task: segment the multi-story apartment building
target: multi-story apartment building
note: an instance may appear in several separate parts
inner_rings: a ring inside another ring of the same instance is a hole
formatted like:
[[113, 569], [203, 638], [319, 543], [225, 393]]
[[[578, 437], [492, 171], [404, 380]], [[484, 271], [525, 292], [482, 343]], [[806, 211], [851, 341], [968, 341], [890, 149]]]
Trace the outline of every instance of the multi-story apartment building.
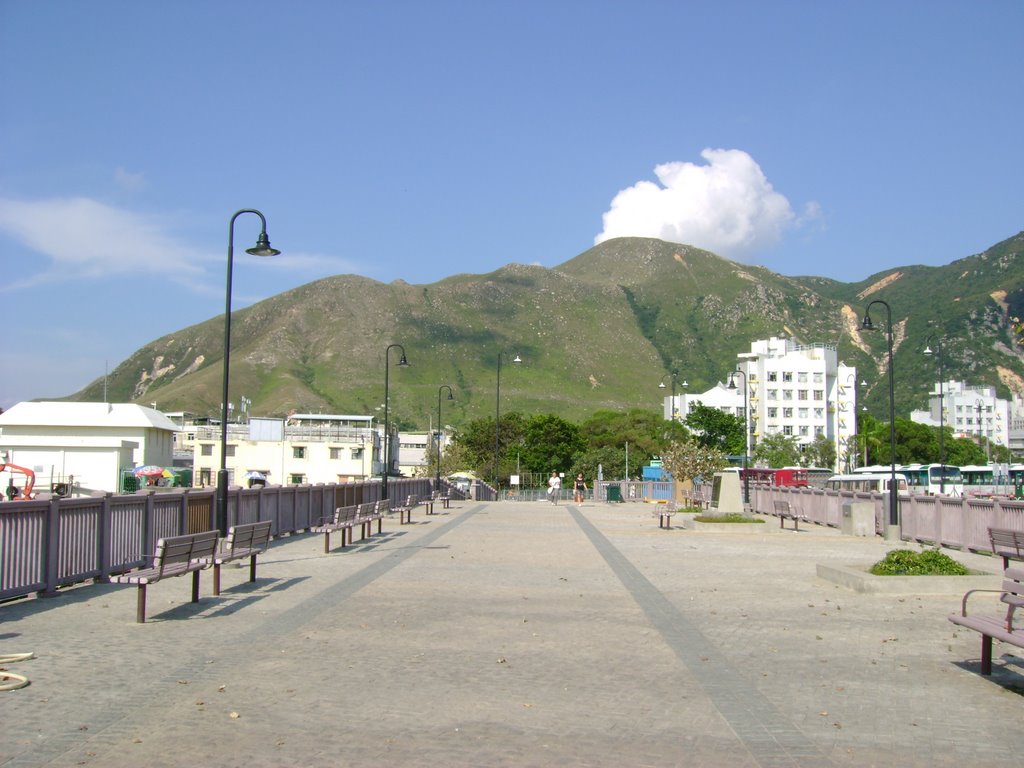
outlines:
[[[950, 428], [955, 437], [987, 438], [993, 444], [1011, 447], [1011, 433], [1013, 426], [1011, 402], [997, 397], [995, 387], [980, 385], [972, 385], [958, 381], [948, 381], [935, 384], [929, 395], [929, 411], [912, 411], [911, 418], [915, 422], [935, 426], [943, 425]], [[940, 418], [940, 402], [943, 410]]]
[[851, 439], [856, 433], [856, 369], [838, 361], [836, 346], [823, 344], [801, 345], [790, 339], [773, 337], [753, 342], [750, 351], [737, 355], [737, 374], [732, 375], [732, 388], [728, 378], [705, 393], [684, 393], [665, 398], [664, 409], [665, 418], [670, 419], [675, 408], [676, 418], [682, 419], [697, 403], [731, 412], [749, 424], [748, 454], [763, 436], [779, 433], [794, 437], [800, 445], [806, 446], [822, 434], [835, 443], [838, 463], [845, 466], [847, 454], [853, 455]]
[[[287, 419], [252, 418], [243, 424], [229, 424], [225, 455], [230, 485], [246, 485], [246, 473], [260, 473], [271, 484], [302, 484], [348, 482], [363, 480], [381, 473], [382, 432], [373, 426], [373, 416], [313, 414], [294, 414]], [[215, 485], [220, 463], [220, 425], [198, 425], [188, 431], [194, 434], [194, 482], [198, 485]]]

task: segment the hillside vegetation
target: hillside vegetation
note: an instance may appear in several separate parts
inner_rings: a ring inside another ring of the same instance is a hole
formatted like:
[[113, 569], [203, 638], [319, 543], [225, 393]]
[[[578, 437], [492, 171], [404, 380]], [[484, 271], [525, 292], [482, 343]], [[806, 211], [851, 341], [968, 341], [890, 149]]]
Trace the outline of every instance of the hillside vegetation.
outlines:
[[[887, 419], [886, 334], [859, 330], [865, 306], [874, 299], [886, 300], [893, 310], [897, 414], [924, 407], [931, 384], [938, 379], [934, 359], [921, 354], [930, 333], [942, 335], [946, 378], [997, 386], [1003, 396], [1024, 391], [1024, 360], [1010, 331], [1010, 318], [1024, 313], [1024, 233], [943, 267], [898, 266], [855, 284], [818, 277], [787, 277], [757, 266], [743, 265], [693, 247], [642, 238], [623, 238], [605, 242], [552, 269], [512, 264], [485, 275], [462, 274], [428, 285], [386, 284], [350, 274], [327, 278], [290, 290], [232, 315], [231, 398], [249, 397], [255, 415], [283, 415], [294, 412], [374, 414], [384, 399], [385, 347], [402, 343], [411, 367], [390, 369], [391, 413], [404, 423], [424, 428], [436, 418], [438, 387], [450, 384], [457, 399], [444, 402], [443, 421], [457, 425], [494, 412], [498, 352], [504, 351], [501, 384], [502, 412], [553, 413], [578, 421], [598, 409], [661, 408], [660, 380], [673, 368], [697, 392], [723, 380], [752, 340], [773, 335], [838, 346], [840, 360], [857, 366], [868, 387], [864, 401], [872, 412]], [[216, 415], [220, 409], [223, 315], [167, 335], [143, 347], [113, 370], [106, 385], [111, 400], [155, 402], [161, 410]], [[96, 400], [103, 396], [101, 379], [68, 399]], [[885, 309], [877, 304], [871, 311], [876, 328], [885, 328]], [[517, 353], [524, 362], [510, 364]]]

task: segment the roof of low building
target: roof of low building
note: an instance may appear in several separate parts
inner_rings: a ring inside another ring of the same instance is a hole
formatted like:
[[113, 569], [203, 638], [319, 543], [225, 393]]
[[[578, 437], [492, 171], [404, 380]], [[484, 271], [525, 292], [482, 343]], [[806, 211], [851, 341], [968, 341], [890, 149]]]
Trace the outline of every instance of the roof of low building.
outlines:
[[0, 426], [99, 427], [114, 427], [153, 428], [175, 431], [179, 428], [161, 412], [155, 409], [131, 403], [69, 402], [42, 401], [35, 402], [25, 401], [15, 405], [0, 415]]

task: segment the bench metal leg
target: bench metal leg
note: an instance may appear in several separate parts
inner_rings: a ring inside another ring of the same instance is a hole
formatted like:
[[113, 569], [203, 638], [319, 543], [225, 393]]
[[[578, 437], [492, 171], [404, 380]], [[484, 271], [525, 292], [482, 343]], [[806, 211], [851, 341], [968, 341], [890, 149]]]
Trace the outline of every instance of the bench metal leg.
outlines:
[[250, 557], [250, 575], [249, 582], [256, 582], [256, 560], [257, 556], [255, 554]]
[[145, 623], [146, 619], [146, 594], [147, 584], [139, 584], [137, 591], [137, 623]]
[[992, 671], [992, 637], [988, 635], [982, 635], [981, 671], [982, 675], [991, 675]]
[[220, 596], [221, 580], [221, 567], [219, 563], [215, 563], [213, 567], [213, 592], [214, 596]]
[[200, 570], [193, 571], [192, 598], [192, 602], [195, 603], [199, 601], [199, 590], [200, 572]]
[[[324, 553], [328, 554], [330, 550], [330, 532], [326, 531], [324, 535]], [[344, 540], [341, 545], [344, 546]], [[344, 539], [344, 529], [343, 532], [343, 539]]]

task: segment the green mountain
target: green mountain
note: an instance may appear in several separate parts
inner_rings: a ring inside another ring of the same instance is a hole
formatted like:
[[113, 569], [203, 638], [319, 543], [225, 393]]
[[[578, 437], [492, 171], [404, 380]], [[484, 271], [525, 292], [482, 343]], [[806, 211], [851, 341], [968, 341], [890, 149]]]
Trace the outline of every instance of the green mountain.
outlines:
[[[423, 429], [436, 418], [438, 388], [450, 384], [457, 399], [443, 402], [442, 420], [453, 425], [494, 413], [498, 351], [502, 351], [501, 411], [553, 412], [577, 420], [601, 408], [661, 408], [660, 380], [673, 368], [689, 382], [689, 391], [701, 391], [725, 378], [752, 340], [773, 335], [838, 346], [840, 359], [856, 366], [869, 387], [864, 402], [876, 416], [887, 419], [886, 333], [859, 329], [866, 304], [880, 298], [893, 308], [897, 414], [926, 406], [928, 390], [937, 379], [936, 360], [921, 353], [930, 334], [941, 336], [946, 378], [997, 386], [1003, 396], [1024, 391], [1024, 358], [1011, 330], [1011, 318], [1024, 314], [1024, 232], [983, 252], [941, 267], [901, 266], [852, 284], [816, 277], [786, 277], [761, 267], [740, 264], [692, 247], [650, 239], [623, 238], [605, 242], [552, 269], [512, 264], [486, 275], [460, 274], [429, 285], [385, 284], [351, 274], [322, 279], [278, 295], [232, 314], [231, 400], [248, 397], [255, 415], [307, 412], [374, 414], [384, 400], [385, 348], [401, 343], [411, 365], [400, 369], [393, 349], [389, 371], [392, 416]], [[157, 403], [159, 409], [218, 415], [221, 401], [223, 316], [169, 334], [139, 349], [107, 378], [109, 399]], [[101, 399], [103, 380], [98, 380], [68, 399]], [[885, 308], [876, 304], [870, 311], [876, 328], [885, 329]]]

